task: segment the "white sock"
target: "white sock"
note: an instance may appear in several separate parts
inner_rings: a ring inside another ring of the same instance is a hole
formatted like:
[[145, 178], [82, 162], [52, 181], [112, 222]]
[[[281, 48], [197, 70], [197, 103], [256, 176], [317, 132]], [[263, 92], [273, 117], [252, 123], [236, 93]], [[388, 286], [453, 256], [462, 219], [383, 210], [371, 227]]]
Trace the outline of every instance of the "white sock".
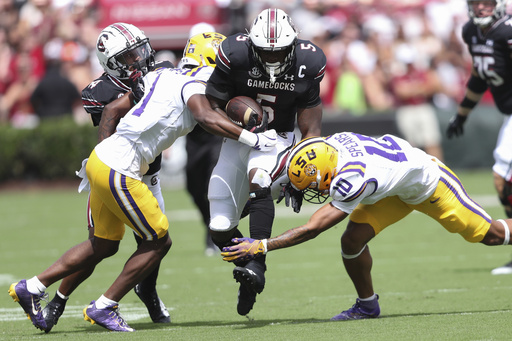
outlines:
[[64, 296], [66, 295], [62, 294], [58, 289], [56, 293], [61, 299], [68, 300], [69, 298], [69, 296]]
[[374, 293], [373, 295], [367, 298], [359, 298], [360, 301], [366, 302], [371, 301], [375, 299], [376, 299], [376, 294]]
[[35, 275], [33, 278], [26, 280], [27, 288], [28, 291], [32, 294], [40, 295], [41, 294], [45, 292], [46, 288], [46, 285], [45, 287]]
[[104, 309], [109, 306], [113, 305], [118, 304], [118, 302], [111, 300], [102, 295], [95, 303], [97, 309]]

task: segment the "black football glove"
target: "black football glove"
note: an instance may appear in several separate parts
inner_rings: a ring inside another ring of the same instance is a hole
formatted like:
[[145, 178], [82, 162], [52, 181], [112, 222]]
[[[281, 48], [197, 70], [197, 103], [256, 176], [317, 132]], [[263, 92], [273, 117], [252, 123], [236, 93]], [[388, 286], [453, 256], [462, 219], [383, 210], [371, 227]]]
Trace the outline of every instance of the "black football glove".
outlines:
[[131, 88], [135, 103], [136, 102], [137, 103], [140, 101], [144, 94], [144, 84], [142, 78], [143, 76], [141, 71], [140, 70], [136, 70], [131, 73], [131, 74], [128, 80], [130, 88]]
[[281, 202], [284, 197], [285, 199], [285, 203], [286, 207], [290, 207], [290, 200], [294, 212], [299, 213], [302, 205], [303, 199], [303, 192], [294, 189], [290, 183], [285, 184], [287, 185], [283, 185], [283, 186], [280, 192], [277, 200], [277, 204]]
[[264, 109], [263, 111], [262, 120], [260, 125], [257, 125], [257, 123], [258, 117], [256, 113], [252, 114], [245, 128], [247, 130], [254, 133], [258, 133], [266, 131], [268, 126], [268, 114]]
[[453, 136], [462, 136], [463, 132], [463, 126], [467, 118], [467, 116], [462, 116], [464, 115], [457, 114], [450, 119], [448, 127], [446, 132], [447, 136], [449, 139]]
[[508, 206], [512, 206], [512, 182], [508, 181], [506, 181], [503, 188], [502, 193], [503, 199], [501, 200], [503, 205]]

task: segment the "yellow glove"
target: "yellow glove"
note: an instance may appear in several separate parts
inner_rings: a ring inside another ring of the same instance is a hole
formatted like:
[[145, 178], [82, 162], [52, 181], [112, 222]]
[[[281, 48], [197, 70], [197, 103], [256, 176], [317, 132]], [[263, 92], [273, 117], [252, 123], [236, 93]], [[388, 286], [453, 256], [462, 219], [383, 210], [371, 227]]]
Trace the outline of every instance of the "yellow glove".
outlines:
[[223, 260], [230, 262], [237, 261], [249, 261], [255, 258], [267, 253], [267, 239], [260, 240], [249, 238], [235, 238], [231, 241], [237, 245], [235, 245], [222, 248], [221, 256], [223, 256]]

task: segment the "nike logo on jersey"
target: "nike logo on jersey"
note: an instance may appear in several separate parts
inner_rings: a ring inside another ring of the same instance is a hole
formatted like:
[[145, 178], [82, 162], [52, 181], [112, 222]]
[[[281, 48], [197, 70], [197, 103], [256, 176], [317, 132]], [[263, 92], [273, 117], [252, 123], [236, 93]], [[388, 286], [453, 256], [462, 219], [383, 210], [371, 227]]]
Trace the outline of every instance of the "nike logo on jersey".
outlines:
[[439, 196], [438, 198], [434, 200], [430, 200], [430, 204], [431, 202], [432, 204], [437, 202], [440, 198]]

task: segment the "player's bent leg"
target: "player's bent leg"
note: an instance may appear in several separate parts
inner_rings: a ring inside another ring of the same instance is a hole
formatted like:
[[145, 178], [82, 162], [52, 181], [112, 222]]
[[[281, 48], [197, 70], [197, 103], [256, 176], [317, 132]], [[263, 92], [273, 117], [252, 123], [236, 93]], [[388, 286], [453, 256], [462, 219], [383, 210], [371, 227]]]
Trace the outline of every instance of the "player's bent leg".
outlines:
[[483, 238], [480, 242], [484, 244], [489, 246], [500, 245], [508, 245], [510, 242], [510, 227], [512, 224], [512, 219], [504, 220], [501, 219], [497, 220], [492, 220], [489, 229]]
[[[81, 268], [98, 264], [101, 260], [116, 253], [118, 249], [119, 241], [111, 241], [98, 238], [92, 238], [94, 239], [85, 241], [75, 246], [69, 250], [47, 269], [37, 276], [37, 280], [43, 285], [47, 287], [55, 282], [80, 270]], [[9, 290], [9, 294], [14, 300], [20, 304], [34, 324], [38, 328], [45, 331], [49, 330], [42, 312], [39, 301], [44, 293], [34, 293], [29, 291], [25, 280], [13, 284]]]
[[97, 237], [83, 242], [75, 246], [66, 252], [54, 263], [37, 277], [46, 287], [65, 277], [80, 271], [84, 268], [95, 266], [104, 259], [113, 255], [118, 251], [119, 245], [119, 241], [114, 241]]
[[355, 223], [350, 220], [344, 233], [341, 238], [342, 257], [345, 268], [355, 287], [358, 297], [363, 298], [371, 297], [374, 293], [371, 272], [373, 261], [367, 243], [376, 235], [371, 225], [364, 223]]
[[138, 283], [143, 279], [146, 278], [167, 253], [171, 247], [172, 241], [167, 232], [164, 236], [156, 240], [146, 240], [142, 242], [126, 263], [121, 273], [114, 282], [109, 289], [105, 292], [104, 296], [114, 301], [119, 301]]
[[[153, 271], [145, 278], [134, 287], [134, 291], [139, 298], [145, 305], [151, 318], [154, 323], [170, 323], [171, 321], [170, 316], [166, 307], [162, 300], [159, 297], [156, 288], [157, 279], [161, 262], [159, 262]], [[138, 246], [144, 240], [134, 233], [134, 236]]]

